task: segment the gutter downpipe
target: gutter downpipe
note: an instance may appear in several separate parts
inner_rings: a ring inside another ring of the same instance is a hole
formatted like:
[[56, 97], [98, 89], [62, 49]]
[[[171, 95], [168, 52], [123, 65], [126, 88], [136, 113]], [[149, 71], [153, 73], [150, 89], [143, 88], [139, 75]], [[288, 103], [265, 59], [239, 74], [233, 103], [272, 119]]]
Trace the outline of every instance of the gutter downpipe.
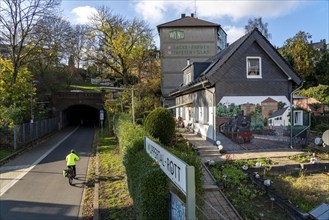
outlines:
[[209, 89], [204, 86], [204, 82], [202, 82], [202, 87], [213, 95], [213, 101], [212, 99], [213, 104], [212, 102], [213, 106], [213, 140], [215, 144], [216, 142], [216, 138], [217, 140], [216, 133], [216, 128], [215, 124], [216, 116], [216, 109], [214, 105], [215, 99], [215, 92], [210, 91]]
[[304, 81], [302, 81], [301, 85], [290, 93], [290, 148], [293, 149], [292, 143], [293, 141], [292, 142], [293, 136], [292, 132], [293, 128], [293, 93], [299, 90], [303, 87]]

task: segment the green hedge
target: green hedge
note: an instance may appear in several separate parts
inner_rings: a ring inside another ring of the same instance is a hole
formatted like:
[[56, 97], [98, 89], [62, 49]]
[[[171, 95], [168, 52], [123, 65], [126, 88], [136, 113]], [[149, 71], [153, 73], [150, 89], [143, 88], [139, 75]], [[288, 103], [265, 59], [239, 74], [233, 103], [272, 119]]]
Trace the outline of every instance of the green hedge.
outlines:
[[[169, 219], [169, 203], [168, 198], [170, 183], [170, 181], [157, 164], [151, 158], [144, 149], [144, 137], [147, 133], [142, 126], [133, 124], [130, 118], [125, 115], [120, 115], [119, 117], [115, 117], [115, 130], [119, 141], [120, 151], [123, 157], [123, 161], [126, 171], [128, 182], [128, 186], [130, 194], [133, 199], [137, 219], [145, 220], [162, 219]], [[201, 162], [197, 155], [185, 144], [184, 146], [166, 147], [165, 148], [190, 165], [195, 167], [196, 187], [196, 193], [203, 196]], [[159, 143], [160, 142], [152, 138], [155, 142]], [[200, 201], [196, 201], [201, 205]]]
[[115, 129], [117, 132], [119, 142], [120, 150], [123, 156], [123, 162], [125, 167], [128, 180], [128, 186], [130, 194], [133, 199], [137, 219], [145, 220], [150, 219], [169, 219], [168, 210], [168, 179], [159, 167], [149, 156], [144, 149], [144, 135], [146, 134], [143, 128], [139, 125], [135, 125], [124, 115], [120, 115], [115, 123], [117, 127]]

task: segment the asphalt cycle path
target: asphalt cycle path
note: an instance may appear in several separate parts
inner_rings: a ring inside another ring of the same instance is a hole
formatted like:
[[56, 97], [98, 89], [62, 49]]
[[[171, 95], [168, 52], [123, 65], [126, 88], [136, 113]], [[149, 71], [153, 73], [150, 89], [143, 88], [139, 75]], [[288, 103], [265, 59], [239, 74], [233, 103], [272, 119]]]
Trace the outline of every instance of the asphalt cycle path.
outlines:
[[[7, 164], [1, 167], [0, 188], [0, 220], [74, 220], [79, 219], [81, 212], [81, 205], [83, 193], [85, 187], [89, 158], [94, 135], [94, 128], [80, 127], [50, 139], [41, 144], [42, 146], [38, 146]], [[81, 160], [77, 162], [76, 168], [77, 172], [76, 179], [73, 180], [73, 186], [69, 185], [67, 178], [63, 177], [63, 170], [66, 166], [65, 158], [72, 148], [76, 151]]]

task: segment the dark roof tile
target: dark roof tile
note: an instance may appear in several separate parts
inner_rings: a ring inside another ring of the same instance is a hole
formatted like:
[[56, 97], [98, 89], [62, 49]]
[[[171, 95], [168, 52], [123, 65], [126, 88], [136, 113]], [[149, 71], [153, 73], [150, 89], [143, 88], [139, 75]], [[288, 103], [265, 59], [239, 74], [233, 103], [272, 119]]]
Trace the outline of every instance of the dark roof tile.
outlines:
[[165, 23], [161, 24], [157, 26], [158, 30], [160, 29], [158, 28], [163, 28], [170, 27], [168, 28], [175, 27], [220, 27], [220, 25], [210, 22], [200, 19], [193, 17], [185, 16], [187, 17], [185, 17], [178, 19]]
[[280, 109], [273, 113], [269, 118], [269, 119], [272, 118], [280, 116], [282, 116], [284, 112], [289, 108], [287, 107]]

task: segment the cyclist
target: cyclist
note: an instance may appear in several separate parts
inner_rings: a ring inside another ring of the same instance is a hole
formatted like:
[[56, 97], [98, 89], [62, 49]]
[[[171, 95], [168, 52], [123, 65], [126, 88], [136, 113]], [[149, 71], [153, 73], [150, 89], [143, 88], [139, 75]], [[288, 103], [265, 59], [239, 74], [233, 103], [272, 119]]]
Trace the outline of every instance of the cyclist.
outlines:
[[73, 177], [77, 176], [76, 175], [76, 162], [74, 161], [79, 161], [80, 159], [76, 154], [74, 150], [72, 148], [70, 155], [69, 153], [66, 157], [67, 165], [68, 168], [72, 168], [73, 170]]

